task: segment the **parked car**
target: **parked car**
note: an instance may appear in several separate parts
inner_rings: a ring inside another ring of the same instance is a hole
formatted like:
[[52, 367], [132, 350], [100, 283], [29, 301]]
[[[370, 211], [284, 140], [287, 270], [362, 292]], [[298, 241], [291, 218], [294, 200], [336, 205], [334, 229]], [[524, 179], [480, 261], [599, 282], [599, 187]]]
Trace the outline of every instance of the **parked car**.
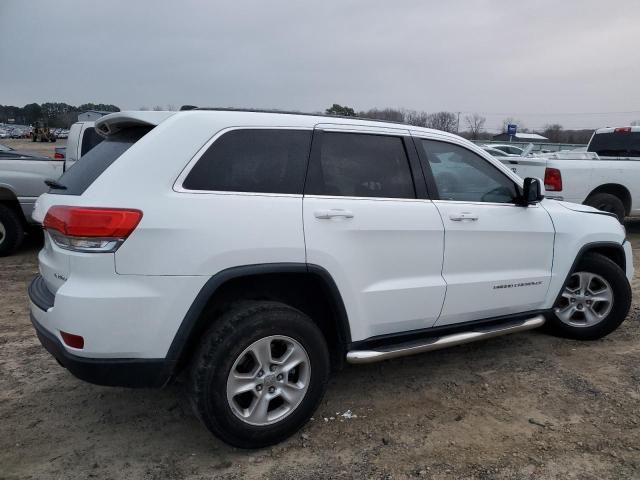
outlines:
[[640, 213], [640, 127], [619, 127], [617, 128], [602, 128], [595, 131], [587, 147], [587, 152], [574, 151], [558, 152], [542, 157], [530, 157], [519, 159], [501, 159], [516, 173], [523, 177], [528, 176], [543, 178], [548, 197], [585, 204], [616, 215], [621, 222], [629, 215], [636, 215]]
[[499, 150], [512, 155], [522, 156], [523, 154], [524, 149], [513, 145], [503, 144], [492, 144], [488, 145], [485, 145], [488, 147]]
[[[546, 200], [540, 180], [528, 178], [524, 181], [485, 151], [456, 135], [407, 125], [355, 119], [260, 112], [194, 110], [179, 112], [120, 112], [101, 117], [94, 127], [106, 137], [38, 199], [34, 215], [45, 227], [45, 244], [39, 256], [40, 272], [29, 288], [32, 322], [44, 347], [69, 371], [83, 380], [105, 385], [161, 387], [184, 372], [192, 405], [208, 429], [228, 443], [245, 448], [264, 447], [289, 437], [310, 418], [321, 401], [331, 370], [346, 361], [359, 365], [540, 327], [571, 339], [592, 340], [608, 335], [622, 323], [631, 304], [632, 253], [623, 228], [614, 216], [586, 206]], [[455, 189], [442, 184], [435, 171], [456, 176]]]
[[483, 149], [484, 150], [488, 153], [497, 158], [502, 157], [517, 157], [521, 155], [505, 153], [505, 151], [494, 148], [488, 146], [484, 146]]
[[45, 180], [58, 178], [62, 173], [63, 162], [18, 151], [0, 144], [0, 256], [10, 255], [22, 242], [24, 235], [25, 227], [36, 222], [32, 218], [33, 206], [38, 196], [47, 190]]
[[0, 130], [0, 139], [10, 138], [10, 134], [6, 131], [4, 130]]
[[66, 146], [64, 147], [55, 147], [54, 158], [57, 160], [64, 160], [66, 156]]

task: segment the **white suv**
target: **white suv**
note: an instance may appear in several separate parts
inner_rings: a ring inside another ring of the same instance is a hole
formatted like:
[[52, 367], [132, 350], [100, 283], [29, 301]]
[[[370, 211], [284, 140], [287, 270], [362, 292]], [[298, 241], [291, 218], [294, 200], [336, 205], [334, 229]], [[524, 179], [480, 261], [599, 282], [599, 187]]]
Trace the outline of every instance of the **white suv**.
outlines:
[[588, 341], [611, 333], [625, 318], [631, 302], [632, 255], [623, 227], [613, 216], [586, 206], [545, 200], [538, 179], [522, 180], [486, 152], [455, 135], [411, 126], [345, 118], [259, 112], [195, 110], [183, 112], [119, 112], [97, 120], [96, 129], [106, 137], [37, 201], [34, 217], [45, 225], [45, 245], [39, 255], [40, 273], [30, 286], [32, 321], [42, 343], [74, 376], [103, 385], [161, 387], [184, 371], [196, 413], [213, 433], [237, 447], [260, 447], [285, 439], [304, 424], [320, 403], [331, 370], [344, 362], [372, 362], [543, 326], [558, 334]]

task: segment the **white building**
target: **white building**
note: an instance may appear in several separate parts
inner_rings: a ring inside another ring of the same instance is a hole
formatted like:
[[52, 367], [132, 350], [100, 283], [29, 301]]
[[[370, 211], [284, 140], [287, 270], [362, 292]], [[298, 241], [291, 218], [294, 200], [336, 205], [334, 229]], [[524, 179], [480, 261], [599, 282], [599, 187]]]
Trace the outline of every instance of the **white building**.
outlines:
[[112, 113], [114, 112], [91, 110], [90, 110], [78, 114], [78, 121], [95, 121], [105, 115]]

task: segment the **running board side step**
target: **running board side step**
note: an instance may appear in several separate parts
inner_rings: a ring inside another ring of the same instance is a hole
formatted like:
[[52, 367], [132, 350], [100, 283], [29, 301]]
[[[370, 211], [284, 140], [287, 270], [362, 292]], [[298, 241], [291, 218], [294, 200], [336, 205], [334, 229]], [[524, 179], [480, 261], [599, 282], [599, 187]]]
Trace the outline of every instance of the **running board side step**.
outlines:
[[363, 364], [376, 362], [394, 358], [427, 352], [508, 334], [534, 329], [542, 326], [545, 322], [545, 317], [540, 314], [525, 320], [513, 321], [484, 328], [480, 327], [469, 331], [436, 337], [427, 338], [420, 341], [375, 349], [367, 350], [352, 350], [347, 353], [347, 362], [354, 364]]

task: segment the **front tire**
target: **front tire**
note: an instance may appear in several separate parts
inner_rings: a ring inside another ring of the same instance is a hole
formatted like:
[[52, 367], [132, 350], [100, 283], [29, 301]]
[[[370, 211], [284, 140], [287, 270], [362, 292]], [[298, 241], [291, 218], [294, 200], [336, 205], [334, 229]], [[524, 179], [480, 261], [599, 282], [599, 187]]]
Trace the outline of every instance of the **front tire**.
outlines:
[[591, 253], [584, 256], [577, 264], [554, 307], [553, 312], [548, 315], [547, 322], [547, 327], [553, 333], [560, 336], [581, 340], [594, 340], [602, 338], [617, 329], [627, 316], [631, 305], [631, 288], [623, 270], [611, 260], [599, 254]]
[[190, 374], [190, 398], [197, 415], [212, 433], [226, 442], [239, 448], [260, 448], [278, 443], [293, 434], [306, 423], [318, 406], [325, 391], [330, 369], [328, 348], [323, 334], [310, 318], [298, 310], [277, 302], [246, 301], [233, 306], [220, 317], [205, 335], [194, 358]]
[[606, 212], [615, 214], [621, 223], [624, 223], [625, 213], [625, 208], [623, 202], [615, 195], [607, 193], [598, 193], [591, 196], [585, 200], [584, 204]]

